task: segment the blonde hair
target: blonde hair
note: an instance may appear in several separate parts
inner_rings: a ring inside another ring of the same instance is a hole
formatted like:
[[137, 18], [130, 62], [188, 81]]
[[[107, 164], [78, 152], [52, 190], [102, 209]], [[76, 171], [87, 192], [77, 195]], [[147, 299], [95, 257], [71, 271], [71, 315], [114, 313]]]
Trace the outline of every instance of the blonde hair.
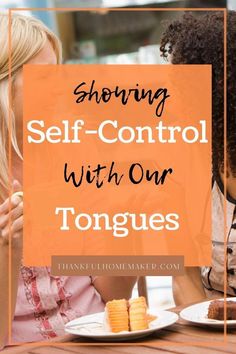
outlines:
[[[57, 62], [61, 63], [61, 43], [54, 33], [40, 21], [33, 17], [17, 14], [11, 14], [11, 70], [13, 83], [14, 85], [14, 77], [19, 69], [42, 50], [47, 40], [50, 41], [57, 57]], [[13, 111], [9, 112], [9, 51], [9, 16], [5, 13], [0, 13], [0, 197], [4, 196], [3, 190], [7, 188], [9, 184], [8, 167], [8, 147], [9, 125], [9, 116], [11, 119], [11, 134], [10, 138], [12, 147], [18, 156], [22, 159], [22, 156], [17, 143], [14, 112]]]

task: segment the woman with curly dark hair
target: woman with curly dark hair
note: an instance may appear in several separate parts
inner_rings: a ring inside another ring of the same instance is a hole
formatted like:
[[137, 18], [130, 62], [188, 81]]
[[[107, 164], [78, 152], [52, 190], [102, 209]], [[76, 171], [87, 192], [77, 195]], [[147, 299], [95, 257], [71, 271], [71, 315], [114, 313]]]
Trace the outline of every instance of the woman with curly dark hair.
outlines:
[[[224, 290], [224, 191], [223, 183], [224, 161], [224, 15], [223, 12], [205, 12], [201, 14], [185, 13], [180, 20], [176, 20], [168, 25], [162, 37], [161, 48], [162, 56], [170, 60], [172, 64], [212, 64], [212, 146], [213, 184], [212, 191], [213, 195], [212, 202], [212, 266], [200, 268], [186, 268], [184, 276], [178, 276], [173, 279], [173, 290], [176, 303], [180, 304], [202, 300], [206, 297], [212, 298], [223, 296]], [[227, 253], [226, 257], [227, 287], [227, 295], [236, 297], [236, 11], [228, 11], [227, 16], [227, 145], [227, 173], [226, 177], [227, 183]]]

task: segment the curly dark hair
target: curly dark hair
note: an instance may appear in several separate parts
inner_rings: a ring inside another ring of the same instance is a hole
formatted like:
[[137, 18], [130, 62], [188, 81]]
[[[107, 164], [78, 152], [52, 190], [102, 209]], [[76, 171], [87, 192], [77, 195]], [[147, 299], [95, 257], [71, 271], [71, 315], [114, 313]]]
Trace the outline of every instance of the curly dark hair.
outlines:
[[[224, 165], [224, 15], [222, 11], [211, 12], [207, 11], [198, 15], [188, 12], [183, 15], [181, 19], [169, 23], [163, 34], [160, 48], [162, 56], [167, 59], [170, 57], [171, 64], [212, 64], [212, 131], [212, 151], [213, 174], [215, 177], [219, 176], [219, 171]], [[232, 174], [236, 176], [236, 11], [228, 11], [227, 14], [227, 155]]]

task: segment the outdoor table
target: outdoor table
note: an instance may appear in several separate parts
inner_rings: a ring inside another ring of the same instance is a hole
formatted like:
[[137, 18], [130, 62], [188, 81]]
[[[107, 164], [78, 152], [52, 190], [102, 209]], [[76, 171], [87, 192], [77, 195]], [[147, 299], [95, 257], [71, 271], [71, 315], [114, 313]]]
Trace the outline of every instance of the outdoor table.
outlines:
[[[26, 344], [26, 345], [6, 347], [2, 352], [4, 354], [18, 354], [22, 353], [37, 354], [73, 354], [75, 353], [92, 354], [96, 353], [101, 354], [136, 354], [140, 353], [145, 354], [171, 354], [175, 353], [182, 354], [205, 354], [236, 353], [236, 329], [228, 329], [227, 334], [226, 341], [224, 342], [223, 328], [219, 329], [201, 326], [195, 326], [179, 318], [178, 322], [171, 326], [161, 330], [158, 330], [150, 336], [139, 340], [120, 343], [103, 343], [99, 346], [99, 342], [88, 340], [84, 338], [68, 334], [60, 336], [55, 339], [37, 344]], [[170, 310], [177, 313], [183, 309], [183, 305]], [[69, 345], [64, 343], [69, 341]]]

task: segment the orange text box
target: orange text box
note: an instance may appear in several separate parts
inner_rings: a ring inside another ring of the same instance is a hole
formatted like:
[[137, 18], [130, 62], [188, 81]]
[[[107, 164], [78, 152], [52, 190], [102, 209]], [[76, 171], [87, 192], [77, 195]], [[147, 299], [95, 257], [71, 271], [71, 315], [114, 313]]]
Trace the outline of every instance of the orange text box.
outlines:
[[24, 264], [37, 266], [50, 265], [51, 255], [183, 255], [187, 266], [210, 264], [211, 258], [211, 101], [211, 65], [63, 65], [25, 65], [24, 70], [24, 187], [25, 209], [24, 232]]

